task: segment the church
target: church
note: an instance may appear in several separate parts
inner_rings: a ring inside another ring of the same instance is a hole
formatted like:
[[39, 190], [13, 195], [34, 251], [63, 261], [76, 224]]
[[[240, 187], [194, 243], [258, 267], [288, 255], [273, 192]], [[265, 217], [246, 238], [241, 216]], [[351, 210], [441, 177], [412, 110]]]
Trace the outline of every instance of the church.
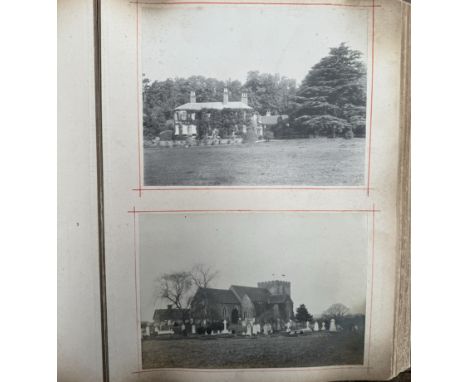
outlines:
[[258, 282], [256, 287], [233, 285], [228, 289], [199, 288], [193, 298], [191, 304], [190, 309], [191, 317], [197, 322], [213, 322], [226, 320], [228, 323], [236, 324], [240, 321], [250, 321], [255, 319], [255, 322], [285, 323], [294, 317], [293, 310], [293, 302], [291, 298], [291, 287], [288, 281], [273, 280], [273, 281]]

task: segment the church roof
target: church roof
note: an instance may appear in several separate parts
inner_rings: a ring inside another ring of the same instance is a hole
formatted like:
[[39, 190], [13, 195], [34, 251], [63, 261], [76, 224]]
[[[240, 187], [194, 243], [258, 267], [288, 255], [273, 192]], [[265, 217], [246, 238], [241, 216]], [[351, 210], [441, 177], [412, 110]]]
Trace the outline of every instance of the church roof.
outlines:
[[175, 108], [176, 111], [180, 110], [193, 111], [200, 111], [204, 109], [211, 110], [235, 109], [249, 110], [253, 109], [246, 104], [242, 102], [228, 102], [225, 104], [222, 102], [197, 102], [193, 103], [187, 103], [182, 105]]
[[224, 303], [230, 303], [235, 304], [239, 303], [239, 302], [234, 293], [230, 290], [223, 289], [205, 288], [198, 288], [196, 295], [201, 294], [203, 297], [208, 299], [213, 302]]
[[266, 302], [266, 304], [271, 296], [270, 292], [266, 289], [256, 287], [238, 286], [234, 285], [230, 288], [241, 298], [243, 298], [244, 294], [248, 296], [252, 302], [265, 302]]

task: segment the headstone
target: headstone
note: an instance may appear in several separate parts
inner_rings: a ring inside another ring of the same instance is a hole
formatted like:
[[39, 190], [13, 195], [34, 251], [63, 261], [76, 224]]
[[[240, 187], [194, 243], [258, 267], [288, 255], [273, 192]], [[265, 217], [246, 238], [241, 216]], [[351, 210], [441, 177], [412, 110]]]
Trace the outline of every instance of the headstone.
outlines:
[[288, 332], [288, 334], [291, 330], [291, 323], [289, 320], [286, 325], [286, 332]]
[[268, 325], [269, 324], [264, 324], [263, 328], [263, 332], [266, 336], [267, 335], [269, 334]]
[[329, 331], [332, 332], [336, 332], [337, 330], [335, 322], [335, 319], [331, 319], [330, 324]]
[[252, 327], [249, 323], [247, 326], [247, 331], [246, 335], [251, 336], [252, 334]]
[[181, 330], [184, 331], [185, 329], [185, 324], [182, 324], [181, 326]]
[[192, 334], [196, 334], [196, 327], [193, 323], [191, 329]]
[[145, 328], [145, 335], [149, 337], [150, 335], [150, 328], [148, 324]]
[[228, 334], [229, 332], [227, 329], [227, 322], [225, 319], [224, 322], [223, 320], [224, 328], [222, 332], [224, 334]]
[[314, 323], [313, 331], [314, 330], [315, 331], [319, 331], [319, 325], [317, 321]]
[[261, 326], [258, 322], [257, 324], [254, 324], [254, 330], [253, 334], [256, 335], [260, 333], [261, 331]]
[[322, 322], [322, 325], [321, 330], [324, 331], [326, 330], [325, 323], [326, 322]]
[[309, 332], [313, 329], [310, 328], [310, 322], [308, 321], [306, 321], [306, 328], [302, 329], [304, 330], [302, 331]]

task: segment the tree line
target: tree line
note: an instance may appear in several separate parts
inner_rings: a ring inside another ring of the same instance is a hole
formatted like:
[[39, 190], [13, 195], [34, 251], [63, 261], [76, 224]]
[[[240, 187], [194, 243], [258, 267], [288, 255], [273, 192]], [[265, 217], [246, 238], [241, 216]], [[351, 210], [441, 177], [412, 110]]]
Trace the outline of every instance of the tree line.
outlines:
[[[318, 136], [326, 136], [330, 137], [341, 136], [349, 138], [355, 136], [364, 137], [366, 129], [366, 66], [361, 60], [363, 53], [350, 49], [344, 42], [337, 47], [331, 48], [329, 54], [312, 67], [298, 87], [295, 80], [276, 74], [262, 73], [258, 71], [250, 71], [244, 84], [237, 80], [225, 81], [199, 76], [151, 81], [147, 78], [143, 78], [143, 129], [145, 139], [153, 139], [163, 131], [174, 129], [173, 109], [188, 102], [190, 91], [196, 91], [197, 102], [218, 102], [222, 100], [224, 88], [228, 88], [230, 101], [239, 101], [243, 92], [248, 93], [249, 105], [262, 116], [268, 111], [273, 115], [284, 114], [289, 116], [289, 121], [280, 121], [272, 133], [278, 138]], [[239, 122], [234, 112], [227, 115], [217, 116], [221, 130], [229, 128]], [[206, 123], [202, 117], [199, 123], [202, 132]]]

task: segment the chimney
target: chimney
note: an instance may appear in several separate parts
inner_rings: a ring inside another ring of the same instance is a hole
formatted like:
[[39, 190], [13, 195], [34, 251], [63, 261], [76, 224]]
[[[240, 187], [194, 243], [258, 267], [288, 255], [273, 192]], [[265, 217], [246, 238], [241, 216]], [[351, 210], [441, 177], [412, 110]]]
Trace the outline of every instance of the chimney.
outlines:
[[247, 92], [242, 92], [241, 98], [241, 102], [247, 105], [248, 105], [248, 99]]
[[227, 105], [228, 103], [228, 89], [226, 88], [224, 88], [223, 97], [223, 105]]
[[190, 94], [190, 103], [196, 103], [196, 95], [195, 91], [191, 91]]

